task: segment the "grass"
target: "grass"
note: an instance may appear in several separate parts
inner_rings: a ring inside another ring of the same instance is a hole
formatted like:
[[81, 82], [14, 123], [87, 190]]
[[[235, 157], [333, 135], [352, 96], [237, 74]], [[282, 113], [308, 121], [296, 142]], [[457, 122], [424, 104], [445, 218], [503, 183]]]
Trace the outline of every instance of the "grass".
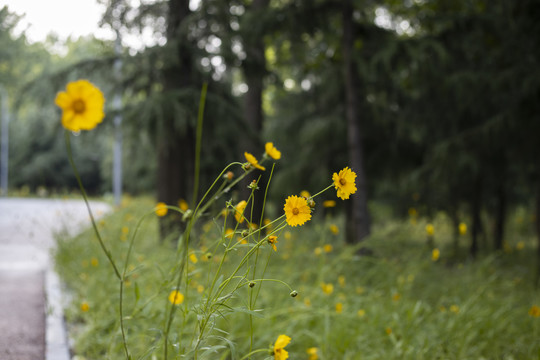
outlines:
[[[434, 243], [442, 255], [433, 262], [431, 249], [427, 245], [423, 218], [414, 226], [409, 221], [378, 215], [372, 234], [363, 244], [373, 252], [370, 256], [358, 256], [356, 250], [343, 244], [342, 232], [335, 234], [331, 227], [343, 228], [343, 219], [317, 209], [313, 220], [298, 228], [287, 228], [279, 235], [276, 253], [266, 244], [260, 248], [256, 271], [269, 281], [254, 281], [254, 288], [248, 285], [255, 266], [253, 260], [243, 266], [239, 275], [249, 274], [244, 278], [234, 278], [235, 284], [242, 284], [236, 291], [224, 292], [230, 297], [217, 304], [201, 343], [197, 359], [240, 359], [251, 351], [261, 349], [251, 359], [272, 359], [271, 346], [281, 333], [293, 338], [287, 348], [291, 359], [310, 359], [306, 349], [316, 347], [319, 359], [540, 359], [540, 318], [527, 314], [533, 305], [540, 305], [540, 292], [533, 287], [535, 261], [533, 235], [521, 211], [509, 220], [508, 243], [504, 253], [485, 253], [473, 262], [464, 252], [454, 253], [449, 220], [441, 213], [433, 222], [435, 229]], [[91, 230], [73, 238], [60, 238], [55, 256], [57, 268], [71, 297], [66, 313], [75, 353], [85, 359], [124, 359], [118, 316], [118, 283]], [[171, 282], [167, 280], [175, 269], [176, 252], [174, 245], [160, 242], [156, 216], [149, 216], [138, 231], [129, 268], [132, 272], [125, 282], [125, 322], [129, 347], [134, 359], [162, 359], [162, 339]], [[180, 289], [187, 299], [178, 307], [170, 336], [172, 358], [191, 358], [190, 347], [200, 334], [200, 321], [208, 314], [203, 307], [223, 254], [220, 243], [222, 222], [219, 217], [208, 220], [192, 234], [191, 252], [198, 258], [188, 264], [188, 283]], [[149, 198], [132, 199], [120, 209], [98, 221], [98, 227], [113, 256], [123, 258], [139, 219], [155, 206]], [[230, 274], [251, 245], [247, 244], [234, 247], [224, 261], [224, 273]], [[468, 240], [464, 236], [460, 241], [463, 248]], [[298, 296], [291, 297], [291, 289], [297, 290]]]

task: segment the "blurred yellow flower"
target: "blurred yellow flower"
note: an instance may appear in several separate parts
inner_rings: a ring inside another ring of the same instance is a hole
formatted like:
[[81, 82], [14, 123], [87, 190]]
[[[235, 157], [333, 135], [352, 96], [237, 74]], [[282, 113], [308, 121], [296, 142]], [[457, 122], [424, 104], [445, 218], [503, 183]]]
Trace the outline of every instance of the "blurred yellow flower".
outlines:
[[440, 256], [440, 250], [437, 248], [436, 248], [432, 250], [432, 254], [431, 256], [433, 262], [434, 260], [434, 262], [438, 260]]
[[265, 151], [267, 155], [276, 160], [280, 159], [281, 157], [281, 152], [275, 148], [272, 142], [267, 142], [265, 145]]
[[166, 215], [168, 211], [167, 205], [166, 204], [162, 202], [158, 202], [156, 205], [155, 210], [156, 215], [160, 217], [162, 217]]
[[450, 306], [449, 310], [452, 312], [457, 314], [460, 311], [459, 306], [458, 306], [454, 304]]
[[92, 257], [90, 262], [92, 266], [97, 267], [99, 264], [99, 262], [97, 258], [93, 257]]
[[524, 249], [525, 245], [524, 241], [519, 241], [516, 245], [516, 249], [519, 250], [520, 250]]
[[278, 241], [277, 240], [277, 236], [276, 236], [270, 235], [267, 240], [268, 242], [272, 247], [274, 251], [277, 251], [277, 249], [276, 245]]
[[327, 200], [323, 201], [323, 207], [326, 208], [332, 208], [336, 206], [336, 201], [334, 200]]
[[412, 207], [408, 209], [408, 213], [410, 217], [416, 217], [418, 215], [417, 210], [413, 207]]
[[342, 313], [343, 309], [343, 304], [341, 303], [337, 303], [335, 306], [336, 313]]
[[395, 301], [399, 301], [401, 297], [401, 294], [398, 293], [394, 293], [392, 296], [392, 300]]
[[300, 226], [311, 219], [311, 210], [307, 203], [306, 199], [294, 195], [288, 197], [285, 202], [284, 209], [286, 217], [286, 221], [290, 226], [294, 227], [298, 225]]
[[183, 303], [184, 299], [184, 295], [178, 291], [176, 290], [172, 290], [174, 291], [171, 291], [168, 298], [171, 303], [175, 305], [178, 305]]
[[531, 316], [536, 318], [540, 317], [540, 307], [536, 305], [534, 305], [529, 309], [528, 314]]
[[355, 193], [357, 190], [355, 183], [356, 175], [352, 170], [347, 167], [343, 169], [338, 173], [334, 173], [332, 178], [334, 183], [335, 188], [337, 191], [337, 196], [344, 200], [349, 199], [350, 195]]
[[459, 234], [463, 236], [466, 235], [467, 231], [467, 225], [465, 223], [461, 222], [458, 227], [459, 233]]
[[284, 348], [290, 343], [291, 339], [289, 336], [285, 335], [279, 335], [275, 343], [273, 348], [274, 358], [276, 360], [285, 360], [289, 358], [288, 353]]
[[334, 289], [333, 284], [329, 283], [321, 283], [321, 288], [324, 293], [328, 295], [332, 294]]
[[68, 130], [76, 132], [83, 130], [91, 130], [97, 126], [103, 119], [105, 115], [103, 110], [105, 99], [101, 91], [95, 86], [87, 80], [79, 80], [77, 81], [68, 83], [66, 87], [66, 91], [59, 92], [55, 99], [55, 104], [62, 109], [62, 125]]
[[364, 317], [366, 313], [367, 312], [363, 309], [359, 309], [361, 310], [358, 310], [357, 315], [360, 317]]
[[199, 261], [198, 260], [197, 256], [193, 253], [189, 255], [189, 260], [194, 264], [195, 264]]
[[389, 327], [388, 326], [385, 330], [385, 332], [387, 335], [391, 335], [392, 333], [392, 329]]
[[303, 190], [300, 192], [300, 196], [303, 197], [307, 199], [311, 197], [310, 193], [306, 190]]
[[227, 228], [225, 231], [225, 236], [223, 237], [228, 238], [232, 238], [232, 237], [234, 234], [234, 230], [231, 228]]
[[258, 160], [251, 154], [247, 152], [244, 152], [244, 155], [246, 159], [251, 165], [260, 170], [265, 170], [265, 167], [259, 165]]
[[311, 307], [311, 302], [309, 298], [305, 298], [304, 301], [305, 306], [310, 307]]
[[197, 287], [197, 292], [199, 293], [203, 293], [204, 291], [204, 286], [199, 284]]
[[308, 348], [307, 351], [306, 351], [309, 356], [308, 360], [317, 360], [319, 359], [318, 354], [318, 348], [316, 347], [310, 347], [312, 348]]
[[80, 306], [81, 311], [85, 312], [89, 311], [89, 304], [86, 302], [82, 302]]
[[181, 198], [178, 202], [178, 205], [181, 210], [185, 212], [186, 211], [189, 209], [189, 205], [185, 199]]
[[235, 214], [235, 218], [238, 223], [242, 223], [244, 221], [244, 217], [243, 214], [245, 209], [247, 205], [247, 203], [245, 200], [241, 200], [236, 206]]
[[360, 295], [361, 295], [365, 292], [365, 288], [361, 287], [363, 286], [359, 286], [357, 287], [356, 288], [356, 293]]
[[329, 253], [333, 251], [333, 246], [330, 244], [325, 244], [323, 247], [324, 252]]
[[321, 255], [322, 253], [322, 248], [320, 247], [316, 247], [314, 250], [314, 254], [317, 256]]
[[122, 234], [127, 235], [129, 232], [129, 228], [127, 226], [123, 226], [121, 230], [122, 232]]
[[434, 226], [430, 223], [426, 225], [425, 229], [428, 236], [433, 236], [434, 234]]
[[339, 276], [338, 277], [338, 282], [341, 287], [344, 287], [345, 285], [345, 276], [341, 275]]
[[339, 230], [337, 226], [335, 224], [331, 224], [330, 227], [330, 232], [331, 230], [332, 234], [337, 235], [339, 234]]

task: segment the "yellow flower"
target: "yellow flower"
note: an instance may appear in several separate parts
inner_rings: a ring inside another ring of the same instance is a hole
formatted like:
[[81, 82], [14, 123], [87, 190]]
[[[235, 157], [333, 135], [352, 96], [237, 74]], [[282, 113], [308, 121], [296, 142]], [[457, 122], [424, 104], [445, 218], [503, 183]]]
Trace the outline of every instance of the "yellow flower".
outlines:
[[325, 244], [323, 247], [324, 252], [329, 253], [333, 251], [333, 246], [330, 244]]
[[408, 209], [408, 213], [410, 217], [416, 217], [418, 215], [417, 210], [413, 207], [412, 207]]
[[344, 287], [345, 285], [345, 276], [341, 275], [339, 276], [338, 277], [338, 282], [341, 287]]
[[80, 80], [68, 83], [66, 87], [66, 91], [59, 92], [55, 99], [55, 104], [62, 109], [62, 125], [68, 130], [76, 132], [83, 130], [91, 130], [97, 126], [97, 124], [101, 122], [105, 115], [103, 110], [105, 99], [101, 91], [95, 86], [87, 80]]
[[184, 295], [178, 291], [176, 290], [172, 290], [174, 291], [171, 291], [168, 298], [171, 303], [175, 305], [177, 305], [181, 304], [184, 300]]
[[402, 296], [398, 293], [394, 293], [396, 294], [393, 294], [392, 299], [394, 301], [399, 301], [401, 297]]
[[330, 231], [333, 233], [331, 234], [337, 235], [339, 234], [339, 230], [337, 226], [335, 224], [331, 224], [333, 225], [330, 225]]
[[357, 190], [355, 183], [356, 175], [352, 170], [347, 167], [343, 169], [338, 173], [334, 173], [332, 178], [334, 183], [335, 188], [337, 191], [337, 196], [343, 200], [348, 199], [350, 195], [355, 193]]
[[86, 302], [82, 302], [84, 303], [81, 303], [80, 307], [81, 311], [85, 312], [89, 311], [89, 304]]
[[99, 262], [97, 258], [93, 257], [92, 256], [90, 263], [91, 261], [91, 265], [95, 267], [97, 267], [99, 264]]
[[459, 306], [458, 306], [454, 304], [455, 305], [451, 305], [449, 309], [452, 312], [457, 314], [460, 311]]
[[333, 284], [329, 283], [321, 283], [321, 287], [323, 292], [328, 295], [332, 294], [332, 293], [334, 289]]
[[223, 237], [228, 238], [232, 238], [232, 237], [234, 234], [234, 230], [231, 228], [227, 228], [225, 231], [225, 236]]
[[244, 221], [244, 217], [243, 215], [246, 205], [247, 207], [247, 203], [245, 200], [241, 200], [236, 206], [235, 218], [237, 222], [241, 223]]
[[246, 159], [251, 165], [260, 170], [265, 170], [265, 167], [262, 166], [258, 164], [258, 160], [251, 154], [247, 152], [244, 152], [244, 155]]
[[385, 331], [387, 335], [391, 335], [392, 333], [392, 329], [389, 327], [388, 326], [385, 330]]
[[343, 304], [341, 303], [337, 303], [335, 307], [336, 313], [342, 313], [343, 309]]
[[463, 236], [466, 235], [467, 231], [467, 226], [464, 222], [460, 223], [458, 227], [459, 231], [459, 234]]
[[426, 225], [425, 229], [428, 236], [433, 236], [434, 234], [434, 226], [430, 223]]
[[360, 317], [364, 317], [366, 313], [364, 309], [360, 309], [359, 311], [358, 309], [357, 315]]
[[522, 250], [525, 246], [525, 245], [524, 241], [519, 241], [516, 245], [516, 249], [518, 250]]
[[189, 206], [186, 200], [184, 199], [180, 199], [178, 202], [179, 208], [183, 211], [185, 212], [186, 211], [189, 209]]
[[438, 260], [440, 256], [440, 250], [436, 248], [432, 250], [432, 255], [431, 257], [434, 262]]
[[332, 208], [336, 206], [336, 201], [334, 200], [327, 200], [323, 201], [323, 207], [326, 208]]
[[318, 348], [316, 347], [310, 347], [312, 348], [308, 348], [307, 351], [306, 351], [309, 356], [308, 360], [317, 360], [319, 359], [318, 354]]
[[197, 284], [197, 292], [199, 293], [203, 293], [204, 291], [204, 286], [199, 284], [198, 286]]
[[284, 209], [286, 217], [286, 221], [290, 226], [294, 227], [298, 225], [303, 225], [307, 221], [311, 219], [311, 210], [307, 203], [306, 199], [294, 195], [288, 197], [285, 202]]
[[268, 242], [272, 247], [274, 251], [277, 251], [277, 249], [276, 245], [278, 241], [277, 240], [277, 236], [276, 236], [270, 235], [267, 240]]
[[276, 160], [280, 159], [281, 157], [281, 152], [275, 148], [272, 142], [267, 142], [265, 145], [265, 150], [267, 155]]
[[314, 250], [314, 254], [317, 256], [321, 255], [322, 253], [322, 248], [320, 247], [316, 247]]
[[284, 348], [290, 343], [291, 339], [289, 336], [285, 335], [279, 335], [274, 345], [274, 350], [273, 348], [274, 355], [274, 359], [277, 360], [285, 360], [289, 358], [288, 353]]
[[198, 261], [197, 256], [193, 253], [189, 255], [189, 260], [194, 264], [196, 264]]
[[531, 316], [536, 318], [540, 317], [540, 307], [536, 306], [538, 305], [534, 305], [529, 309], [528, 314]]
[[127, 235], [129, 232], [129, 228], [127, 226], [123, 226], [121, 230], [122, 232], [122, 234]]
[[162, 217], [166, 215], [168, 211], [167, 205], [166, 204], [162, 202], [158, 202], [156, 205], [155, 210], [156, 215], [160, 217]]

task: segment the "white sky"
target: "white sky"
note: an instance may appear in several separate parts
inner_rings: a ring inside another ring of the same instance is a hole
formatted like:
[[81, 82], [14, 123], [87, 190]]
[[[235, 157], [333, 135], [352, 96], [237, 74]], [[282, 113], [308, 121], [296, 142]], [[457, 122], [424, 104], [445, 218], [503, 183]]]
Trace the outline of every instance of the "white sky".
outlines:
[[65, 39], [70, 36], [78, 37], [83, 35], [94, 34], [97, 38], [106, 39], [111, 39], [111, 34], [108, 30], [99, 29], [98, 23], [104, 10], [95, 0], [0, 0], [0, 7], [7, 5], [10, 11], [20, 15], [25, 15], [19, 24], [18, 31], [26, 29], [27, 38], [30, 42], [43, 41], [50, 32], [56, 33], [61, 39]]

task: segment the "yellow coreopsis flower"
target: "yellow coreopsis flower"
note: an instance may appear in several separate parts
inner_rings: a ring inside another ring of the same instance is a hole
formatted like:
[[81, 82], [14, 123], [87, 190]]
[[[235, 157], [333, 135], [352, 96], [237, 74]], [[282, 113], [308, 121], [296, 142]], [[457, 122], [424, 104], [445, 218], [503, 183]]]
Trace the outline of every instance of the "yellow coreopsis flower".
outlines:
[[467, 231], [467, 226], [464, 222], [460, 223], [458, 229], [459, 227], [459, 234], [463, 236], [466, 235]]
[[434, 234], [434, 226], [431, 224], [427, 224], [425, 228], [426, 232], [428, 236], [433, 236]]
[[156, 205], [155, 210], [156, 215], [162, 217], [166, 215], [168, 211], [167, 205], [166, 204], [162, 202], [158, 202]]
[[277, 236], [272, 235], [270, 236], [269, 236], [267, 240], [268, 242], [272, 247], [274, 251], [277, 251], [277, 249], [276, 245], [278, 241], [277, 240]]
[[528, 313], [531, 317], [535, 317], [536, 318], [540, 317], [540, 307], [536, 305], [534, 305], [529, 309]]
[[332, 208], [336, 206], [336, 201], [332, 200], [327, 200], [323, 201], [323, 207], [328, 208]]
[[244, 152], [244, 155], [246, 159], [251, 165], [260, 170], [265, 170], [265, 167], [259, 165], [258, 160], [251, 154], [247, 152]]
[[318, 354], [318, 348], [316, 347], [310, 347], [312, 348], [308, 348], [307, 351], [306, 351], [309, 356], [308, 360], [317, 360], [319, 359]]
[[184, 300], [184, 295], [178, 291], [176, 290], [172, 290], [174, 291], [171, 291], [168, 298], [171, 303], [175, 305], [177, 305], [181, 304]]
[[235, 208], [236, 208], [235, 214], [235, 218], [238, 223], [242, 223], [244, 221], [244, 217], [243, 214], [245, 209], [247, 205], [247, 203], [244, 199], [237, 204]]
[[432, 250], [432, 261], [434, 261], [434, 262], [438, 260], [440, 256], [440, 250], [436, 248]]
[[186, 211], [189, 209], [189, 205], [185, 199], [179, 199], [178, 204], [180, 209], [185, 212]]
[[357, 174], [347, 167], [343, 169], [338, 173], [334, 173], [332, 178], [334, 183], [335, 188], [337, 191], [337, 196], [343, 200], [349, 199], [350, 195], [355, 193], [357, 190], [355, 183]]
[[340, 302], [336, 304], [335, 307], [336, 313], [342, 313], [343, 309], [343, 304]]
[[331, 234], [338, 235], [339, 233], [339, 229], [335, 224], [331, 224], [333, 225], [330, 225], [330, 231], [333, 233]]
[[265, 151], [267, 155], [276, 160], [280, 159], [281, 157], [281, 152], [275, 148], [272, 142], [267, 142], [265, 145]]
[[286, 217], [286, 221], [289, 225], [294, 227], [298, 225], [303, 225], [307, 221], [311, 220], [311, 210], [305, 198], [299, 197], [295, 195], [288, 197], [285, 202], [284, 209]]
[[89, 311], [89, 307], [90, 308], [88, 303], [86, 302], [82, 302], [84, 303], [81, 303], [80, 307], [81, 311], [85, 312]]
[[332, 293], [334, 289], [333, 284], [329, 283], [321, 283], [321, 288], [324, 293], [328, 295], [332, 294]]
[[290, 343], [291, 339], [289, 336], [285, 335], [279, 335], [274, 345], [274, 350], [273, 348], [274, 355], [274, 359], [277, 360], [285, 360], [289, 358], [288, 353], [284, 348]]
[[105, 115], [103, 110], [105, 99], [101, 91], [95, 86], [87, 80], [80, 80], [68, 83], [66, 87], [66, 91], [59, 92], [55, 99], [55, 104], [62, 109], [62, 125], [68, 130], [76, 132], [82, 130], [91, 130], [97, 126], [97, 124], [101, 122]]

